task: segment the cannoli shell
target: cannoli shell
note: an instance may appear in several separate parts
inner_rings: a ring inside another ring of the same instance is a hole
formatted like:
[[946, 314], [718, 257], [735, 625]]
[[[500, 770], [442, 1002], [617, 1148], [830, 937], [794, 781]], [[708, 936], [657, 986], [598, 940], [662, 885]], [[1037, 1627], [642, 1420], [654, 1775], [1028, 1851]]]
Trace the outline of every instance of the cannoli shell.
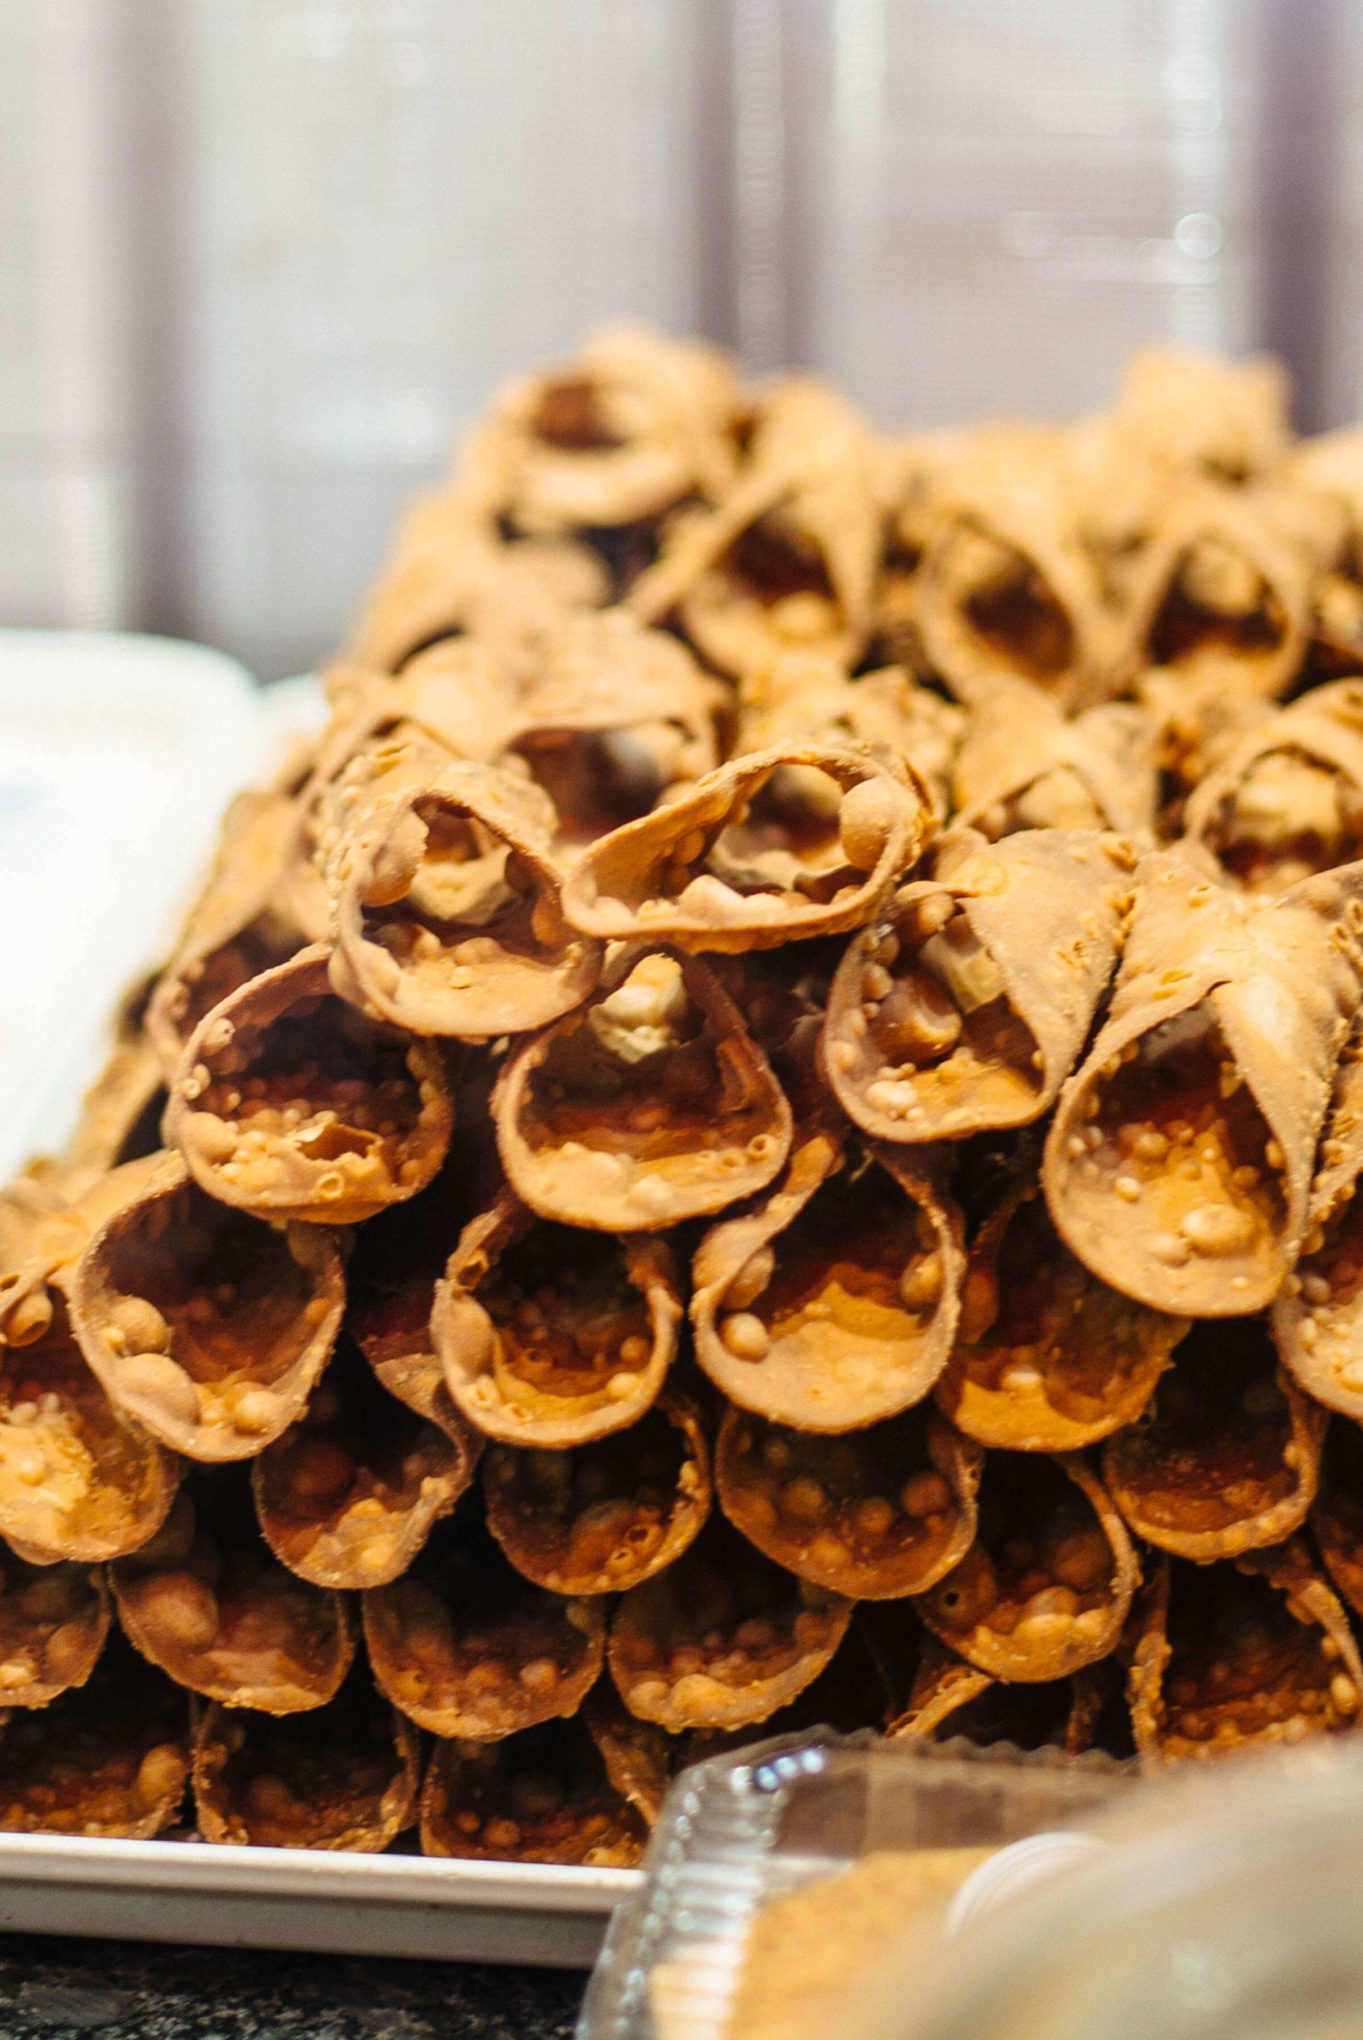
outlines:
[[1050, 826], [1044, 789], [1052, 775], [1063, 775], [1071, 795], [1089, 803], [1091, 814], [1078, 815], [1078, 825], [1108, 829], [1139, 840], [1150, 837], [1155, 827], [1158, 790], [1157, 725], [1135, 703], [1104, 703], [1068, 719], [1052, 697], [1028, 682], [1000, 681], [976, 702], [955, 760], [953, 780], [954, 827], [973, 827], [993, 839], [1026, 826]]
[[16, 1708], [43, 1707], [62, 1693], [85, 1684], [95, 1669], [110, 1628], [111, 1604], [102, 1570], [68, 1562], [37, 1567], [6, 1551], [0, 1573], [0, 1705]]
[[433, 1748], [420, 1800], [421, 1847], [429, 1856], [629, 1868], [641, 1859], [647, 1836], [647, 1820], [612, 1781], [603, 1757], [581, 1718], [541, 1724], [496, 1741], [439, 1740]]
[[1272, 1305], [1271, 1322], [1274, 1341], [1287, 1372], [1314, 1400], [1356, 1421], [1363, 1420], [1363, 1202], [1355, 1193], [1363, 1166], [1363, 1040], [1356, 1025], [1340, 1061], [1311, 1193], [1310, 1222], [1299, 1259]]
[[960, 1216], [929, 1169], [908, 1163], [900, 1150], [878, 1149], [865, 1165], [837, 1134], [819, 1130], [800, 1142], [778, 1187], [752, 1209], [717, 1224], [702, 1240], [695, 1255], [691, 1312], [697, 1361], [736, 1406], [798, 1430], [843, 1433], [896, 1415], [928, 1394], [946, 1362], [957, 1326], [964, 1255]]
[[1331, 1424], [1324, 1452], [1319, 1489], [1311, 1512], [1310, 1528], [1333, 1587], [1355, 1615], [1363, 1616], [1363, 1434], [1354, 1420], [1339, 1417]]
[[45, 1832], [106, 1838], [149, 1839], [170, 1827], [178, 1814], [189, 1775], [189, 1723], [186, 1696], [161, 1674], [140, 1662], [126, 1646], [114, 1640], [90, 1679], [40, 1707], [16, 1710], [0, 1739], [0, 1831]]

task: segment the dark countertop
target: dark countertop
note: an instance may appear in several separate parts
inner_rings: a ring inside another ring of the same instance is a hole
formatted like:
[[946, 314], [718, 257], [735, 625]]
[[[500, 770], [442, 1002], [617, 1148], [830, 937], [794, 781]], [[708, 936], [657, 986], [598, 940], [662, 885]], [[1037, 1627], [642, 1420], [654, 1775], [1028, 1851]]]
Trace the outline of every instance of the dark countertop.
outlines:
[[4, 2040], [227, 2040], [465, 2040], [570, 2040], [585, 1987], [586, 1975], [577, 1972], [22, 1936], [0, 1935], [0, 2033]]

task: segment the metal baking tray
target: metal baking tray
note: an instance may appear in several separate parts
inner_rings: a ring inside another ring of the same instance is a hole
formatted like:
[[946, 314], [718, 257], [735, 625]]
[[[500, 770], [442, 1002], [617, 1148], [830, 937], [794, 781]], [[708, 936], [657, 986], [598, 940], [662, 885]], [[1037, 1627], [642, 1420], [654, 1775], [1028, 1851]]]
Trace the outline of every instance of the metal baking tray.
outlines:
[[312, 1951], [590, 1968], [596, 1960], [613, 1907], [640, 1887], [639, 1871], [277, 1849], [158, 1840], [126, 1841], [41, 1834], [0, 1834], [0, 1930]]

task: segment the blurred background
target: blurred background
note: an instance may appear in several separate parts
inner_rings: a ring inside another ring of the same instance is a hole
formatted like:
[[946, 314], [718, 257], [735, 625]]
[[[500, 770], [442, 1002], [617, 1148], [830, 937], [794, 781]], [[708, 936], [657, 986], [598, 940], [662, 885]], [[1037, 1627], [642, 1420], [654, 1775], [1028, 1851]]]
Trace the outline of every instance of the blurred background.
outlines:
[[1350, 0], [0, 0], [0, 622], [141, 628], [206, 640], [268, 676], [304, 668], [334, 645], [405, 498], [444, 467], [452, 439], [505, 375], [567, 349], [591, 322], [630, 313], [735, 344], [756, 372], [799, 361], [836, 376], [888, 426], [982, 410], [1074, 411], [1102, 400], [1126, 350], [1153, 334], [1238, 351], [1268, 345], [1289, 358], [1304, 427], [1337, 423], [1363, 410], [1363, 318], [1354, 286], [1363, 243], [1363, 10]]

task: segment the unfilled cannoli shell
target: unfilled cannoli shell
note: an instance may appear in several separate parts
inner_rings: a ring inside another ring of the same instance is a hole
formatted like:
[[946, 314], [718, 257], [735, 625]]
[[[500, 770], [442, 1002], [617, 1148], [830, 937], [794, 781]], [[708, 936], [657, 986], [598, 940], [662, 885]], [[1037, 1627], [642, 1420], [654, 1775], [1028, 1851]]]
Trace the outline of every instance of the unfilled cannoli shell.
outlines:
[[1120, 377], [1111, 416], [1129, 444], [1144, 444], [1169, 466], [1236, 484], [1275, 471], [1289, 450], [1289, 382], [1281, 363], [1264, 354], [1233, 362], [1210, 352], [1150, 342], [1128, 357]]
[[1114, 693], [1148, 668], [1163, 668], [1192, 681], [1214, 675], [1224, 687], [1267, 698], [1282, 694], [1303, 660], [1308, 642], [1313, 565], [1308, 548], [1299, 543], [1269, 497], [1259, 500], [1249, 491], [1190, 485], [1175, 495], [1151, 532], [1133, 574], [1122, 630], [1123, 649], [1118, 653], [1112, 675]]
[[47, 1331], [8, 1357], [0, 1379], [0, 1534], [25, 1558], [42, 1564], [64, 1559], [97, 1562], [137, 1550], [158, 1532], [174, 1501], [180, 1468], [156, 1441], [123, 1419], [88, 1366], [72, 1333], [65, 1302], [58, 1296]]
[[0, 1706], [18, 1708], [43, 1707], [62, 1693], [86, 1683], [97, 1664], [110, 1627], [111, 1607], [103, 1571], [68, 1562], [49, 1565], [31, 1565], [7, 1551], [0, 1563]]
[[1014, 1450], [1058, 1452], [1081, 1449], [1138, 1420], [1189, 1321], [1150, 1310], [1097, 1280], [1071, 1255], [1056, 1234], [1037, 1183], [1028, 1171], [1013, 1183], [972, 1242], [964, 1281], [961, 1331], [935, 1393], [941, 1407], [959, 1429], [985, 1446]]
[[1363, 852], [1363, 682], [1352, 678], [1313, 690], [1286, 708], [1272, 711], [1238, 742], [1192, 792], [1183, 813], [1183, 832], [1214, 856], [1227, 878], [1256, 890], [1278, 891], [1306, 876], [1355, 861]]
[[1180, 1346], [1143, 1419], [1108, 1440], [1103, 1455], [1104, 1482], [1131, 1529], [1149, 1544], [1201, 1563], [1280, 1543], [1301, 1526], [1315, 1496], [1328, 1414], [1305, 1396], [1279, 1367], [1262, 1320], [1205, 1322]]
[[448, 1074], [438, 1047], [376, 1026], [331, 992], [326, 947], [319, 944], [241, 988], [207, 1016], [189, 1042], [172, 1090], [165, 1128], [199, 1185], [221, 1201], [272, 1218], [350, 1224], [414, 1195], [435, 1175], [450, 1140], [452, 1113]]
[[430, 1332], [450, 1394], [461, 1412], [483, 1435], [514, 1446], [560, 1449], [589, 1442], [635, 1422], [655, 1401], [676, 1351], [681, 1310], [675, 1261], [668, 1245], [648, 1235], [612, 1241], [538, 1219], [507, 1193], [465, 1228], [436, 1293]]
[[741, 676], [735, 749], [739, 752], [761, 751], [786, 741], [805, 740], [835, 748], [863, 747], [908, 759], [929, 787], [937, 813], [944, 816], [950, 804], [952, 768], [968, 722], [961, 708], [915, 682], [905, 668], [892, 666], [850, 678], [843, 663], [823, 653], [790, 650], [763, 671]]
[[379, 1698], [363, 1669], [356, 1669], [324, 1708], [305, 1717], [275, 1717], [212, 1705], [201, 1711], [194, 1733], [192, 1777], [199, 1828], [207, 1842], [375, 1853], [386, 1849], [412, 1821], [420, 1782], [420, 1741], [411, 1725]]
[[345, 658], [354, 664], [398, 675], [426, 647], [465, 637], [494, 645], [500, 655], [512, 661], [530, 656], [539, 637], [566, 610], [595, 607], [609, 598], [611, 580], [592, 548], [568, 536], [523, 538], [507, 544], [468, 496], [458, 494], [421, 497], [400, 522], [394, 544], [346, 639]]
[[1111, 1661], [1085, 1667], [1065, 1679], [1026, 1684], [997, 1679], [949, 1653], [934, 1639], [928, 1647], [906, 1710], [887, 1730], [890, 1737], [948, 1741], [960, 1738], [986, 1747], [1002, 1743], [1021, 1750], [1055, 1748], [1072, 1757], [1092, 1750], [1107, 1697], [1105, 1673]]
[[1158, 725], [1135, 703], [1104, 703], [1068, 719], [1050, 696], [1026, 682], [1000, 682], [984, 695], [970, 716], [956, 757], [953, 779], [954, 827], [973, 827], [992, 841], [1026, 828], [1091, 828], [1111, 830], [1139, 840], [1150, 837], [1155, 827], [1158, 792]]
[[1287, 1372], [1315, 1400], [1357, 1421], [1363, 1418], [1363, 1201], [1357, 1194], [1358, 1177], [1363, 1168], [1363, 1031], [1356, 1021], [1339, 1063], [1311, 1191], [1309, 1223], [1301, 1254], [1272, 1305], [1271, 1322], [1274, 1340]]
[[512, 1189], [542, 1217], [607, 1232], [651, 1231], [710, 1214], [768, 1187], [790, 1152], [791, 1108], [764, 1055], [713, 970], [681, 951], [623, 949], [591, 1002], [510, 1054], [493, 1100], [500, 1153]]
[[493, 1446], [482, 1460], [482, 1482], [490, 1530], [520, 1574], [550, 1591], [570, 1596], [625, 1591], [666, 1568], [692, 1543], [709, 1514], [711, 1495], [709, 1449], [696, 1411], [683, 1400], [666, 1397], [626, 1430], [564, 1452]]
[[1087, 1057], [1061, 1093], [1045, 1150], [1043, 1178], [1052, 1219], [1069, 1248], [1101, 1279], [1153, 1308], [1196, 1316], [1240, 1315], [1269, 1305], [1296, 1258], [1306, 1229], [1314, 1154], [1339, 1054], [1358, 1000], [1362, 958], [1354, 926], [1363, 923], [1363, 864], [1308, 879], [1270, 903], [1251, 907], [1184, 849], [1151, 854], [1138, 868], [1134, 917], [1108, 1016]]
[[952, 1651], [996, 1678], [1028, 1682], [1058, 1679], [1106, 1656], [1120, 1636], [1139, 1577], [1137, 1558], [1124, 1525], [1107, 1494], [1079, 1455], [992, 1453], [985, 1460], [979, 1496], [979, 1519], [975, 1541], [957, 1567], [915, 1602], [923, 1621]]
[[437, 1520], [449, 1513], [472, 1479], [477, 1457], [387, 1392], [357, 1351], [342, 1345], [303, 1417], [253, 1461], [252, 1487], [262, 1532], [273, 1553], [301, 1578], [323, 1587], [358, 1590], [382, 1585], [401, 1575], [421, 1548]]
[[589, 995], [601, 971], [602, 947], [567, 925], [561, 909], [558, 870], [551, 856], [540, 791], [509, 772], [471, 762], [453, 762], [424, 785], [362, 809], [333, 857], [328, 874], [339, 945], [331, 976], [339, 989], [372, 1016], [414, 1032], [478, 1040], [527, 1031], [556, 1019]]
[[1104, 685], [1112, 628], [1099, 575], [1083, 543], [1066, 497], [1049, 476], [1016, 476], [949, 488], [917, 572], [915, 615], [924, 658], [959, 700], [977, 705], [1000, 679], [1030, 682], [1066, 705], [1083, 705], [1111, 690]]
[[356, 1641], [344, 1597], [304, 1582], [279, 1563], [260, 1537], [244, 1475], [234, 1468], [196, 1475], [193, 1490], [183, 1489], [169, 1520], [153, 1543], [112, 1569], [114, 1595], [122, 1628], [139, 1653], [188, 1689], [227, 1706], [281, 1714], [319, 1709], [337, 1693], [354, 1657]]
[[973, 1540], [976, 1524], [975, 1495], [982, 1454], [922, 1405], [881, 1423], [834, 1437], [792, 1430], [730, 1407], [721, 1422], [716, 1448], [716, 1485], [723, 1512], [745, 1537], [778, 1564], [811, 1583], [852, 1598], [883, 1600], [926, 1591], [957, 1564]]
[[115, 1045], [97, 1079], [83, 1095], [79, 1119], [64, 1152], [64, 1159], [74, 1171], [100, 1172], [112, 1170], [157, 1151], [162, 1146], [159, 1129], [167, 1098], [163, 1067], [149, 1036], [140, 1033]]
[[946, 1363], [958, 1322], [964, 1256], [960, 1216], [929, 1169], [888, 1148], [861, 1153], [837, 1134], [820, 1130], [800, 1142], [778, 1187], [752, 1210], [720, 1222], [702, 1239], [694, 1261], [691, 1312], [698, 1362], [714, 1382], [738, 1407], [802, 1431], [844, 1432], [894, 1416], [926, 1396]]
[[617, 323], [590, 333], [571, 359], [547, 371], [515, 380], [501, 390], [484, 425], [462, 452], [456, 484], [490, 514], [507, 518], [524, 531], [558, 532], [581, 527], [619, 527], [654, 519], [686, 496], [712, 495], [725, 486], [733, 470], [736, 449], [730, 432], [742, 403], [733, 365], [720, 351], [702, 342], [674, 340], [643, 324]]
[[1311, 1512], [1310, 1526], [1314, 1541], [1336, 1591], [1356, 1615], [1363, 1615], [1363, 1432], [1352, 1418], [1336, 1418], [1329, 1428], [1321, 1464], [1319, 1489]]
[[436, 1741], [419, 1801], [422, 1850], [429, 1856], [590, 1866], [631, 1867], [639, 1862], [647, 1839], [648, 1821], [613, 1783], [601, 1753], [581, 1718], [543, 1723], [491, 1743], [466, 1740]]
[[608, 1657], [611, 1673], [628, 1711], [673, 1733], [699, 1728], [734, 1728], [764, 1721], [811, 1683], [831, 1658], [847, 1630], [852, 1604], [841, 1596], [798, 1579], [770, 1561], [720, 1519], [713, 1518], [703, 1534], [674, 1565], [622, 1598], [611, 1629]]
[[1168, 1559], [1159, 1562], [1142, 1594], [1128, 1689], [1136, 1746], [1141, 1755], [1165, 1760], [1222, 1756], [1250, 1743], [1296, 1742], [1309, 1735], [1354, 1726], [1363, 1692], [1363, 1669], [1345, 1610], [1296, 1538], [1286, 1545], [1205, 1567]]
[[657, 622], [673, 612], [689, 640], [710, 667], [735, 676], [760, 669], [787, 648], [813, 648], [851, 665], [859, 657], [872, 627], [881, 535], [879, 507], [874, 498], [875, 446], [862, 418], [837, 392], [815, 378], [791, 376], [775, 383], [757, 404], [744, 470], [712, 510], [679, 514], [666, 529], [658, 559], [633, 585], [626, 600], [644, 622]]
[[111, 1168], [36, 1160], [0, 1190], [0, 1347], [20, 1348], [40, 1338], [51, 1327], [58, 1297], [68, 1298], [79, 1262], [93, 1234], [124, 1203], [136, 1198], [162, 1165], [159, 1145], [153, 1153]]
[[0, 1738], [0, 1831], [61, 1833], [106, 1838], [148, 1839], [170, 1827], [178, 1814], [189, 1775], [189, 1710], [185, 1695], [163, 1675], [143, 1663], [115, 1638], [89, 1680], [40, 1707], [15, 1710]]
[[650, 811], [663, 798], [717, 765], [717, 719], [725, 705], [726, 689], [704, 674], [684, 646], [669, 634], [641, 626], [620, 609], [565, 621], [545, 639], [506, 738], [504, 762], [528, 771], [552, 800], [556, 814], [555, 846], [559, 856], [569, 855], [607, 832]]
[[[848, 1630], [824, 1668], [796, 1696], [760, 1723], [726, 1729], [703, 1728], [690, 1731], [679, 1745], [675, 1738], [665, 1738], [674, 1753], [674, 1763], [683, 1768], [716, 1756], [733, 1754], [760, 1741], [795, 1735], [805, 1738], [820, 1728], [843, 1736], [863, 1733], [868, 1727], [878, 1730], [899, 1711], [903, 1681], [892, 1675], [883, 1660], [880, 1635], [867, 1617], [893, 1615], [905, 1633], [902, 1654], [916, 1662], [922, 1647], [922, 1632], [906, 1602], [857, 1604], [853, 1610]], [[894, 1672], [899, 1672], [898, 1652]]]
[[78, 1266], [72, 1289], [71, 1320], [85, 1358], [118, 1410], [168, 1446], [198, 1461], [252, 1458], [298, 1417], [334, 1346], [344, 1306], [344, 1283], [336, 1237], [323, 1227], [292, 1225], [278, 1230], [218, 1202], [193, 1183], [179, 1154], [168, 1154], [139, 1197], [122, 1205], [93, 1237]]
[[905, 886], [851, 943], [830, 991], [824, 1038], [824, 1065], [839, 1103], [864, 1130], [879, 1139], [921, 1143], [1029, 1124], [1049, 1110], [1080, 1052], [1119, 955], [1130, 891], [1131, 850], [1124, 839], [1086, 830], [1027, 830], [990, 845], [974, 830], [943, 837], [933, 860], [933, 877]]
[[402, 1578], [363, 1595], [364, 1625], [370, 1660], [379, 1689], [409, 1718], [440, 1736], [492, 1741], [553, 1718], [574, 1714], [602, 1670], [605, 1644], [605, 1614], [599, 1600], [565, 1597], [534, 1585], [513, 1569], [472, 1511], [467, 1509], [452, 1523], [441, 1527]]
[[580, 1717], [600, 1755], [612, 1787], [637, 1811], [650, 1831], [656, 1823], [678, 1763], [678, 1745], [665, 1731], [628, 1713], [612, 1680], [606, 1675], [584, 1701]]
[[569, 872], [563, 888], [564, 911], [574, 926], [593, 937], [670, 942], [683, 949], [730, 951], [774, 946], [803, 937], [844, 932], [869, 918], [895, 878], [916, 862], [933, 830], [931, 793], [915, 772], [864, 753], [790, 740], [763, 752], [735, 758], [650, 815], [616, 830], [591, 846]]

